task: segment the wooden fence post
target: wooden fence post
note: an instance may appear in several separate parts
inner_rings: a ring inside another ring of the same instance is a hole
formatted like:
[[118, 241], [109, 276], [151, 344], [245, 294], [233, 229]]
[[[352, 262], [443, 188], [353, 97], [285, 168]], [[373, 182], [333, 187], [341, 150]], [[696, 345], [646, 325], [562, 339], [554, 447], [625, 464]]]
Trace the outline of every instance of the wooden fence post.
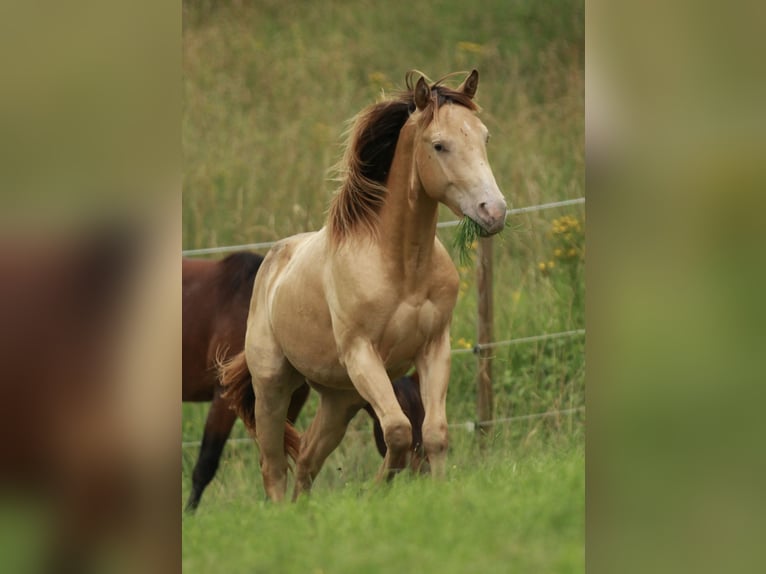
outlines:
[[[478, 239], [477, 268], [478, 310], [477, 345], [493, 342], [493, 281], [492, 276], [493, 264], [492, 237]], [[479, 349], [478, 356], [477, 397], [477, 413], [478, 421], [492, 421], [493, 405], [491, 349]], [[480, 435], [488, 434], [491, 429], [489, 425], [479, 427]]]

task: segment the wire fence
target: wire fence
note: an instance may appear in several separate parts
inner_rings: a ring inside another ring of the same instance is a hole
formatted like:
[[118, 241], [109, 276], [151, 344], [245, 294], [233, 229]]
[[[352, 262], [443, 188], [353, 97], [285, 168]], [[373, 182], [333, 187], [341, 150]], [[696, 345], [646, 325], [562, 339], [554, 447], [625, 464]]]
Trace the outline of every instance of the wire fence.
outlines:
[[[448, 424], [448, 428], [464, 430], [468, 432], [474, 432], [478, 428], [493, 426], [497, 424], [505, 424], [541, 418], [546, 418], [567, 415], [572, 415], [576, 413], [585, 411], [585, 407], [582, 406], [565, 409], [548, 411], [541, 413], [537, 413], [506, 417], [485, 421], [467, 421], [459, 423]], [[253, 438], [242, 437], [230, 439], [226, 442], [236, 444], [253, 443]], [[201, 441], [184, 441], [181, 448], [191, 448], [201, 446]], [[359, 433], [369, 431], [357, 430], [349, 430], [347, 434]]]
[[[472, 433], [478, 427], [490, 426], [496, 423], [501, 424], [531, 419], [563, 415], [568, 415], [583, 411], [586, 407], [582, 406], [568, 409], [548, 411], [543, 413], [537, 413], [506, 417], [483, 421], [471, 421], [449, 424], [449, 428], [462, 429]], [[480, 349], [512, 345], [566, 337], [571, 337], [585, 335], [585, 329], [574, 330], [544, 334], [507, 340], [478, 345], [468, 349], [452, 349], [452, 354], [469, 353], [478, 353]], [[181, 443], [183, 448], [197, 447], [201, 446], [201, 441], [186, 441]], [[248, 438], [238, 438], [227, 441], [236, 443], [253, 442]]]
[[[279, 240], [263, 242], [235, 245], [183, 250], [182, 255], [186, 257], [191, 257], [212, 254], [219, 254], [239, 251], [244, 250], [257, 250], [270, 248]], [[512, 209], [507, 212], [509, 216], [580, 204], [585, 204], [585, 197], [578, 198], [547, 203]], [[452, 221], [439, 222], [436, 228], [444, 228], [457, 226], [461, 220], [450, 220]]]
[[[547, 333], [474, 345], [470, 348], [461, 348], [451, 349], [453, 354], [473, 353], [477, 354], [484, 349], [541, 341], [566, 337], [585, 336], [585, 328], [552, 333]], [[451, 428], [462, 429], [472, 433], [478, 428], [499, 424], [503, 424], [539, 418], [574, 414], [585, 410], [584, 406], [558, 410], [499, 418], [482, 421], [468, 421], [447, 425]], [[253, 250], [271, 248], [277, 241], [265, 242], [187, 250], [182, 251], [182, 256], [195, 256], [233, 252], [243, 250]], [[508, 210], [508, 215], [515, 215], [581, 204], [585, 204], [585, 197], [546, 203]], [[436, 228], [443, 228], [457, 226], [461, 220], [453, 220], [438, 223]], [[199, 447], [202, 441], [184, 441], [181, 448]], [[253, 439], [247, 438], [229, 439], [228, 443], [250, 443]]]
[[469, 353], [478, 354], [480, 350], [503, 346], [512, 345], [558, 338], [585, 335], [585, 329], [572, 330], [554, 333], [550, 333], [493, 342], [474, 345], [472, 348], [463, 348], [451, 349], [453, 354]]

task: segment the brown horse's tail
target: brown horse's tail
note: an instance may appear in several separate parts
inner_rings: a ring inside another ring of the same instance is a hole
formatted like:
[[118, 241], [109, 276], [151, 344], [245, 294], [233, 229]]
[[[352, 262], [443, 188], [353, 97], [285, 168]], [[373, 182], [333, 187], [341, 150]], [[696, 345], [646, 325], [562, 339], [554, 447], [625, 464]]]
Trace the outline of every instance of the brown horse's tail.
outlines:
[[[230, 406], [243, 421], [251, 435], [255, 436], [256, 423], [255, 418], [255, 396], [252, 384], [252, 378], [246, 362], [245, 353], [243, 350], [232, 358], [225, 361], [221, 358], [216, 359], [217, 368], [220, 382], [224, 389], [222, 397], [228, 400]], [[284, 444], [285, 452], [293, 461], [297, 462], [300, 446], [300, 435], [293, 425], [286, 419], [285, 424]]]

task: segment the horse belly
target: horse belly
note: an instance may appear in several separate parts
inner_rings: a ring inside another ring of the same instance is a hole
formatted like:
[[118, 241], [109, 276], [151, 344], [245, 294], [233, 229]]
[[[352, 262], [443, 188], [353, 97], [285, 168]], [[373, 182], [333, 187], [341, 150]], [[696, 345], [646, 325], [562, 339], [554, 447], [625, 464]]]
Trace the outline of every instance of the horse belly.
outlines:
[[338, 386], [345, 387], [344, 383], [348, 378], [345, 370], [339, 361], [337, 350], [331, 329], [324, 329], [315, 324], [311, 325], [301, 323], [295, 327], [299, 330], [293, 330], [291, 336], [281, 336], [280, 343], [284, 355], [293, 367], [311, 381], [334, 387]]

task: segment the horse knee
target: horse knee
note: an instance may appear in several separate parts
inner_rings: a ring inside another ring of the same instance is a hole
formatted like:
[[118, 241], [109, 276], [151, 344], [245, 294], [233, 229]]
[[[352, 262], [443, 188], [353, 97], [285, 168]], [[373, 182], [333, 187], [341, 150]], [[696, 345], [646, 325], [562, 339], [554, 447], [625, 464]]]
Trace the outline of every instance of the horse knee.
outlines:
[[304, 451], [303, 446], [296, 464], [296, 479], [304, 485], [308, 482], [309, 485], [318, 473], [316, 462], [311, 454]]
[[384, 438], [387, 448], [394, 452], [406, 451], [410, 449], [412, 442], [412, 428], [410, 423], [406, 418], [389, 424], [384, 427]]
[[438, 455], [446, 451], [448, 444], [448, 439], [447, 424], [440, 424], [435, 426], [423, 429], [423, 445], [427, 456], [428, 455]]
[[275, 502], [283, 501], [287, 486], [287, 465], [285, 460], [284, 465], [278, 463], [274, 464], [265, 457], [261, 457], [261, 472], [265, 491], [268, 498]]
[[293, 494], [293, 502], [303, 493], [307, 493], [311, 491], [315, 475], [315, 474], [305, 468], [301, 468], [300, 464], [299, 464], [296, 471], [296, 476]]

